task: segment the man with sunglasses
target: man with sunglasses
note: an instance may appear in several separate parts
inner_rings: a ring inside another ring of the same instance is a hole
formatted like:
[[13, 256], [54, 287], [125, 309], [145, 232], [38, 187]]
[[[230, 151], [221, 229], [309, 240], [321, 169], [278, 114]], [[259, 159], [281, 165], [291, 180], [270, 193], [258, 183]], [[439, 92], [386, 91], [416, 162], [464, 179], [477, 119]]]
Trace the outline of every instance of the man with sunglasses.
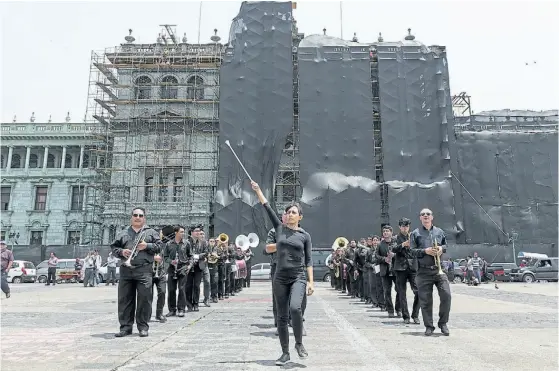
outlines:
[[[410, 236], [410, 242], [411, 246], [404, 246], [410, 249], [410, 254], [418, 259], [418, 267], [416, 279], [419, 300], [424, 324], [426, 328], [425, 336], [431, 336], [436, 328], [433, 325], [433, 284], [437, 287], [440, 299], [438, 328], [439, 327], [443, 335], [449, 336], [449, 331], [447, 325], [451, 304], [451, 295], [449, 282], [446, 274], [439, 274], [437, 265], [435, 263], [435, 256], [442, 256], [446, 251], [446, 238], [443, 230], [433, 225], [433, 212], [429, 209], [423, 209], [420, 213], [421, 226], [413, 231]], [[438, 249], [432, 248], [436, 242]]]
[[[120, 267], [120, 277], [118, 287], [118, 316], [120, 324], [120, 330], [114, 337], [124, 337], [132, 334], [132, 328], [135, 318], [140, 337], [148, 337], [149, 321], [151, 314], [153, 297], [152, 286], [154, 255], [161, 251], [161, 242], [159, 233], [146, 225], [145, 210], [141, 208], [136, 208], [132, 210], [131, 225], [126, 229], [119, 232], [111, 246], [113, 255], [126, 261], [132, 255], [130, 268], [123, 263]], [[133, 249], [137, 242], [136, 251], [132, 257]]]

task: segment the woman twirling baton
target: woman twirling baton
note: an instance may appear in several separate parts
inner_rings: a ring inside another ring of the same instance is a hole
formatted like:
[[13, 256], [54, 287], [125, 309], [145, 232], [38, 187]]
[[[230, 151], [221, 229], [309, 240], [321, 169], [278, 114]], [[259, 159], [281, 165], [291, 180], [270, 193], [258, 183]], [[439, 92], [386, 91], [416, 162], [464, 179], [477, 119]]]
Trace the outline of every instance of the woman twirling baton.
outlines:
[[302, 343], [303, 329], [302, 304], [305, 292], [310, 296], [314, 292], [313, 273], [311, 251], [312, 247], [310, 235], [297, 225], [302, 218], [302, 207], [296, 203], [290, 205], [285, 208], [285, 212], [287, 220], [283, 225], [263, 194], [257, 183], [252, 181], [252, 187], [267, 212], [276, 232], [276, 246], [267, 246], [266, 251], [270, 253], [277, 252], [277, 266], [273, 281], [273, 288], [276, 300], [278, 315], [278, 329], [280, 342], [282, 350], [282, 356], [276, 361], [276, 365], [285, 365], [290, 359], [288, 322], [290, 313], [296, 343], [295, 348], [300, 358], [305, 358], [309, 355]]

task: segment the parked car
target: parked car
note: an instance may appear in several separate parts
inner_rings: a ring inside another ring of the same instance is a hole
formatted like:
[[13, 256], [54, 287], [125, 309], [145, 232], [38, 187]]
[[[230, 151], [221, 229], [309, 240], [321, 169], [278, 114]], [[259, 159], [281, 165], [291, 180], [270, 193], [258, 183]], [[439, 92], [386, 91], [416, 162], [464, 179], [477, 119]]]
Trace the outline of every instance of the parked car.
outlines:
[[267, 280], [271, 279], [271, 268], [270, 263], [259, 263], [261, 264], [256, 264], [252, 266], [251, 267], [251, 280]]
[[522, 268], [512, 269], [511, 274], [513, 281], [520, 281], [528, 283], [531, 283], [535, 281], [544, 280], [552, 282], [557, 282], [559, 273], [558, 264], [559, 258], [550, 258], [544, 254], [521, 253], [524, 255], [519, 257], [530, 259], [528, 265]]
[[33, 283], [37, 280], [36, 271], [36, 267], [32, 262], [20, 260], [14, 260], [11, 268], [8, 272], [7, 279], [8, 282], [17, 283]]
[[[106, 282], [106, 281], [108, 277], [108, 269], [106, 261], [97, 272], [98, 278], [99, 278], [99, 282], [102, 283]], [[116, 273], [116, 279], [117, 283], [119, 279], [119, 274], [120, 266], [121, 262], [119, 261], [117, 262]]]
[[313, 274], [315, 281], [319, 281], [330, 282], [332, 278], [330, 273], [330, 269], [326, 266], [325, 262], [327, 257], [332, 253], [332, 248], [316, 248], [312, 250], [313, 270]]
[[[66, 272], [69, 276], [70, 273], [75, 271], [75, 259], [59, 259], [57, 266], [57, 271], [56, 275], [58, 280], [62, 272], [63, 276]], [[48, 260], [43, 260], [37, 267], [37, 276], [38, 282], [42, 283], [46, 283], [48, 272]], [[77, 276], [76, 279], [79, 280], [79, 276]]]

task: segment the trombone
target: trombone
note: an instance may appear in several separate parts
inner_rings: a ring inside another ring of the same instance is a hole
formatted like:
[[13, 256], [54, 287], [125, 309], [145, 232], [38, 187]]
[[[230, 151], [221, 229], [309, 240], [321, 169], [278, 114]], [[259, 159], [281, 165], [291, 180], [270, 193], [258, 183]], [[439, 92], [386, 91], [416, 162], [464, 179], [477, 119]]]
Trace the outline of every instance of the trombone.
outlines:
[[332, 248], [335, 252], [336, 251], [339, 249], [343, 249], [347, 247], [349, 243], [349, 241], [344, 237], [340, 237], [336, 238], [332, 246]]

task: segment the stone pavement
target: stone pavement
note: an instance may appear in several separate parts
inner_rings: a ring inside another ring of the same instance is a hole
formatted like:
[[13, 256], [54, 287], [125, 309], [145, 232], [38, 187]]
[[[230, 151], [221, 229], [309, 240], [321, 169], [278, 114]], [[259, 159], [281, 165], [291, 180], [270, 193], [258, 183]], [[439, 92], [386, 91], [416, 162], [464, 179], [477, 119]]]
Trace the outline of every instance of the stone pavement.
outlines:
[[[38, 284], [12, 285], [12, 298], [1, 298], [1, 346], [3, 371], [23, 371], [116, 370], [120, 371], [239, 370], [274, 370], [274, 361], [280, 354], [279, 340], [274, 334], [269, 282], [260, 282], [236, 296], [182, 318], [173, 318], [165, 324], [152, 323], [149, 338], [139, 338], [136, 334], [119, 340], [112, 336], [119, 329], [116, 314], [116, 287], [85, 288], [75, 284], [60, 284], [55, 287]], [[501, 283], [498, 291], [491, 285], [476, 287], [452, 285], [451, 337], [423, 337], [423, 325], [404, 325], [401, 319], [388, 319], [386, 314], [330, 289], [327, 283], [316, 283], [316, 294], [309, 298], [305, 324], [308, 334], [303, 340], [310, 356], [300, 361], [295, 351], [291, 352], [292, 362], [283, 368], [314, 370], [469, 370], [558, 370], [558, 321], [557, 284], [543, 284]], [[295, 345], [292, 336], [290, 349]]]

